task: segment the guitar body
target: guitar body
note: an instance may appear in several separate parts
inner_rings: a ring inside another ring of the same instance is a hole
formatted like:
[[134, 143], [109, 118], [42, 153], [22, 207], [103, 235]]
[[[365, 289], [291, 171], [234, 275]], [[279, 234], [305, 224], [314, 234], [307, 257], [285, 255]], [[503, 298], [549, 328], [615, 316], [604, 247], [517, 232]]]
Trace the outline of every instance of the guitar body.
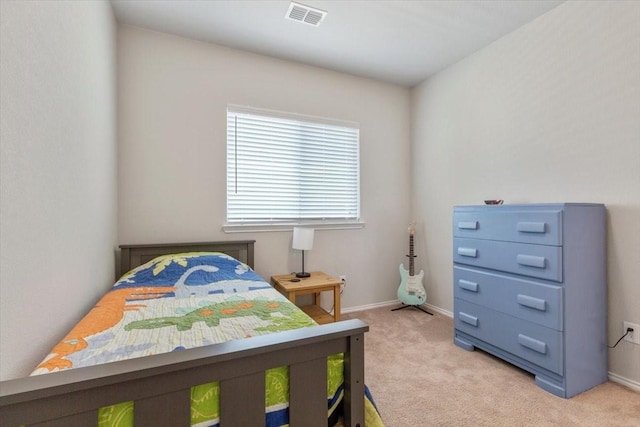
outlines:
[[415, 225], [413, 222], [409, 227], [409, 253], [407, 256], [409, 259], [409, 270], [405, 269], [404, 265], [400, 263], [399, 270], [401, 278], [401, 282], [397, 292], [398, 299], [404, 304], [411, 306], [419, 306], [426, 302], [426, 292], [422, 282], [424, 276], [424, 272], [422, 269], [419, 274], [415, 276], [414, 269], [414, 243]]
[[426, 300], [426, 293], [422, 281], [424, 276], [424, 272], [422, 269], [418, 275], [409, 276], [409, 271], [405, 268], [403, 264], [400, 264], [399, 269], [401, 278], [401, 282], [397, 292], [398, 299], [403, 303], [409, 305], [422, 305]]

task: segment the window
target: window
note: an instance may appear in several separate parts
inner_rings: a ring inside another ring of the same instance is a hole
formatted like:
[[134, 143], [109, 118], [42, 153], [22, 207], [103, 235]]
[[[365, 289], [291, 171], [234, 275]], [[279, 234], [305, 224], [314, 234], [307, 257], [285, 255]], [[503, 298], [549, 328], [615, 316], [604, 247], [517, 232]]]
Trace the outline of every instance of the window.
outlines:
[[357, 124], [230, 105], [227, 111], [227, 223], [223, 229], [230, 231], [239, 228], [284, 228], [297, 224], [313, 224], [318, 227], [327, 226], [351, 226], [359, 224], [359, 132]]

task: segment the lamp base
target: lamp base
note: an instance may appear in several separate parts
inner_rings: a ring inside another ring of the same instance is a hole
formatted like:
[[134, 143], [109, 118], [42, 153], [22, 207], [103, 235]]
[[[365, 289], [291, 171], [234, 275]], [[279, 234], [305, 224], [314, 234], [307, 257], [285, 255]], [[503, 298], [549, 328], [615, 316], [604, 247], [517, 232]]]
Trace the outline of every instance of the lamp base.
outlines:
[[297, 274], [296, 272], [296, 277], [301, 278], [306, 278], [310, 277], [310, 273], [306, 272], [298, 272]]

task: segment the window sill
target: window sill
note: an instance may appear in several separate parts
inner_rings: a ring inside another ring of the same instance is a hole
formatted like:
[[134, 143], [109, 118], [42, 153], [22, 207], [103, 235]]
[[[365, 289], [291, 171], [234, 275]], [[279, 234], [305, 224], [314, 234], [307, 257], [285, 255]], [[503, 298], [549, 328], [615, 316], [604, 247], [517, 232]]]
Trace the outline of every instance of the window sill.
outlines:
[[264, 232], [292, 231], [293, 227], [299, 227], [297, 226], [313, 228], [317, 230], [324, 229], [329, 229], [333, 230], [338, 229], [357, 229], [364, 228], [365, 224], [363, 221], [355, 221], [351, 222], [310, 222], [288, 223], [266, 224], [224, 224], [221, 229], [226, 233]]

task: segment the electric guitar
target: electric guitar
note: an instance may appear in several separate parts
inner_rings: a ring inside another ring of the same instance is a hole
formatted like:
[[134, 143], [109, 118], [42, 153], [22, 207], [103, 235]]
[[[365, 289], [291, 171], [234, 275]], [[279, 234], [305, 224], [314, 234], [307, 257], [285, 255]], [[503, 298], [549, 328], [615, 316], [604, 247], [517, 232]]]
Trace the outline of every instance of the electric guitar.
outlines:
[[407, 256], [409, 259], [409, 270], [406, 270], [403, 264], [400, 264], [399, 269], [401, 278], [401, 282], [397, 292], [398, 299], [403, 303], [409, 305], [422, 305], [426, 300], [426, 292], [423, 286], [422, 281], [424, 274], [423, 270], [416, 276], [414, 272], [414, 245], [415, 223], [411, 223], [408, 229], [409, 235], [409, 253]]

